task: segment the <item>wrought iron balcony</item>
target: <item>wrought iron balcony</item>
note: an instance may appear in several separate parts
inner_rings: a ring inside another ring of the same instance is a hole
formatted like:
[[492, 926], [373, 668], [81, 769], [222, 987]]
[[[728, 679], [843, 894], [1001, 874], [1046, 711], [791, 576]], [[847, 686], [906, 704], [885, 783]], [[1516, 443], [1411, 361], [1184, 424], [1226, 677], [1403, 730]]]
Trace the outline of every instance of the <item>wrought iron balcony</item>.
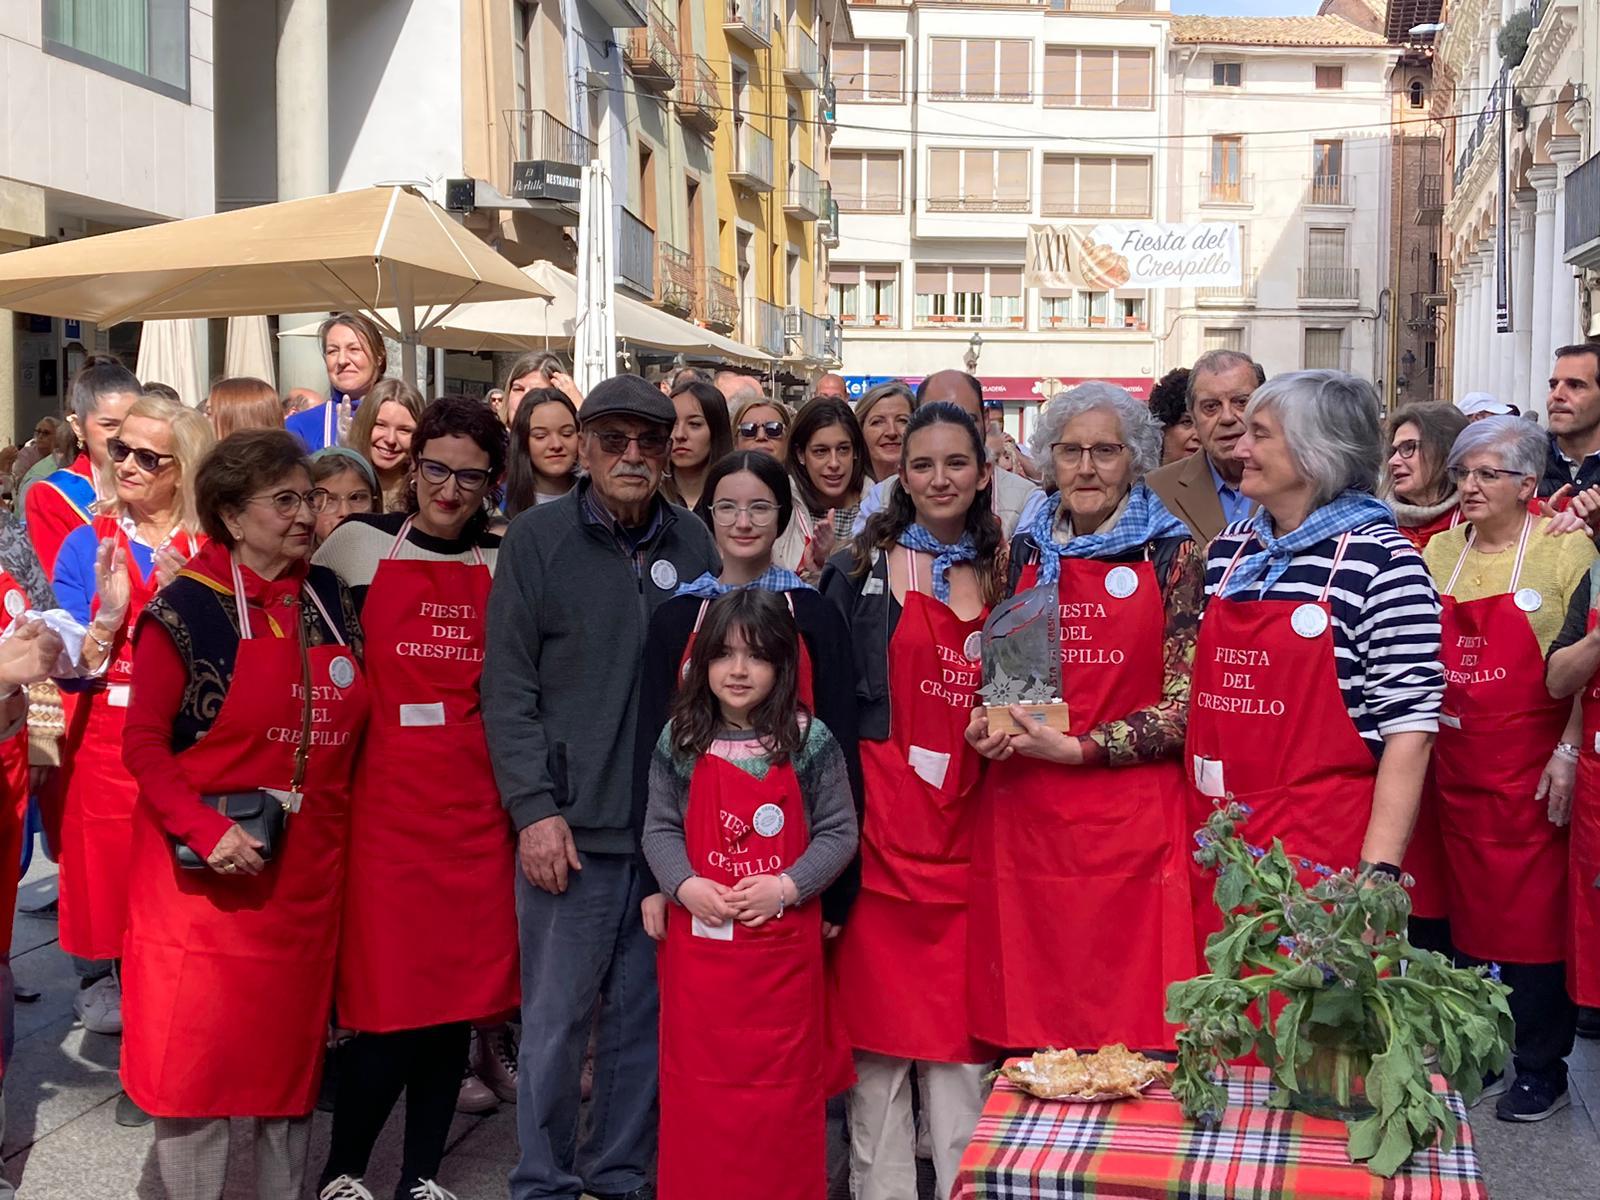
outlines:
[[1254, 175], [1222, 174], [1201, 174], [1200, 179], [1200, 203], [1204, 206], [1249, 206], [1253, 204]]
[[656, 253], [655, 234], [651, 227], [625, 208], [619, 208], [620, 223], [617, 246], [616, 273], [618, 281], [645, 297], [653, 299], [655, 295], [655, 279], [654, 268]]
[[752, 123], [747, 120], [737, 124], [737, 138], [734, 148], [734, 162], [728, 178], [734, 183], [759, 193], [769, 193], [774, 189], [773, 143], [771, 138], [757, 130]]
[[1338, 267], [1306, 267], [1299, 270], [1299, 295], [1302, 300], [1355, 302], [1359, 296], [1359, 272], [1358, 268]]
[[707, 328], [724, 333], [730, 333], [740, 325], [740, 309], [737, 282], [734, 276], [715, 267], [703, 266], [698, 269], [696, 276], [697, 289], [694, 318]]
[[1316, 173], [1308, 178], [1308, 188], [1307, 203], [1318, 206], [1348, 207], [1353, 205], [1355, 194], [1353, 176], [1328, 173]]
[[665, 241], [658, 241], [657, 246], [657, 290], [655, 296], [656, 303], [663, 309], [686, 317], [695, 311], [696, 275], [692, 258], [689, 253]]
[[790, 25], [785, 31], [785, 62], [784, 73], [788, 82], [801, 89], [821, 87], [823, 74], [821, 55], [816, 40], [808, 33], [796, 25]]
[[785, 212], [804, 221], [816, 220], [822, 213], [822, 197], [820, 183], [816, 172], [810, 167], [798, 162], [792, 162], [790, 168], [790, 175], [784, 205]]
[[726, 36], [750, 49], [763, 51], [771, 45], [773, 23], [772, 19], [771, 0], [724, 0], [724, 13], [723, 28]]
[[646, 23], [643, 27], [629, 30], [621, 51], [624, 65], [641, 86], [660, 93], [671, 91], [678, 81], [680, 70], [676, 28], [673, 18], [657, 3], [650, 3]]
[[697, 54], [688, 54], [681, 57], [676, 103], [678, 116], [682, 123], [700, 132], [710, 140], [719, 125], [719, 104], [716, 74], [703, 57]]

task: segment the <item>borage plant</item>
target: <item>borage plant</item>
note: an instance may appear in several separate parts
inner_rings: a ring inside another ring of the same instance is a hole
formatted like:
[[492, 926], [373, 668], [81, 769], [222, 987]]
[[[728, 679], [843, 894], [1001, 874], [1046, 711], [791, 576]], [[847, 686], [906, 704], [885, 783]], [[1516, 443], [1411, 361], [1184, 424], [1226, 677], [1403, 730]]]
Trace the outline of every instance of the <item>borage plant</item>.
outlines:
[[[1470, 1104], [1487, 1075], [1504, 1070], [1514, 1035], [1507, 988], [1483, 970], [1454, 968], [1444, 956], [1412, 946], [1404, 934], [1411, 903], [1402, 883], [1381, 874], [1331, 869], [1287, 855], [1277, 839], [1268, 850], [1248, 844], [1238, 833], [1250, 810], [1236, 803], [1217, 809], [1196, 836], [1198, 863], [1217, 872], [1214, 899], [1224, 915], [1223, 928], [1209, 939], [1205, 954], [1211, 972], [1169, 987], [1166, 1019], [1183, 1026], [1177, 1037], [1179, 1062], [1172, 1088], [1188, 1117], [1215, 1122], [1227, 1101], [1225, 1081], [1228, 1061], [1254, 1051], [1273, 1073], [1273, 1105], [1346, 1116], [1350, 1156], [1381, 1176], [1391, 1176], [1421, 1147], [1454, 1145], [1458, 1122], [1431, 1084], [1428, 1057]], [[1299, 870], [1319, 877], [1309, 889], [1300, 884]]]

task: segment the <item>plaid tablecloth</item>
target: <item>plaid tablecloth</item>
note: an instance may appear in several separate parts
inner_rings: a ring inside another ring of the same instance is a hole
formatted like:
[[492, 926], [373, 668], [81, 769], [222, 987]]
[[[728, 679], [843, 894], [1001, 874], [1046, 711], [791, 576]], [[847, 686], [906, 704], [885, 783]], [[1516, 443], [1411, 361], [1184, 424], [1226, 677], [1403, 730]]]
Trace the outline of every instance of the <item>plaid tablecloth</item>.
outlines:
[[[1386, 1181], [1347, 1159], [1344, 1124], [1266, 1107], [1271, 1085], [1265, 1068], [1234, 1068], [1228, 1108], [1218, 1129], [1204, 1130], [1184, 1118], [1176, 1100], [1159, 1084], [1139, 1099], [1098, 1105], [1035, 1100], [1003, 1078], [998, 1079], [961, 1163], [953, 1200], [1264, 1200], [1269, 1197], [1324, 1200], [1488, 1200], [1469, 1128], [1463, 1119], [1454, 1151], [1419, 1153], [1397, 1177]], [[1448, 1102], [1459, 1119], [1465, 1115], [1459, 1095], [1448, 1093]]]

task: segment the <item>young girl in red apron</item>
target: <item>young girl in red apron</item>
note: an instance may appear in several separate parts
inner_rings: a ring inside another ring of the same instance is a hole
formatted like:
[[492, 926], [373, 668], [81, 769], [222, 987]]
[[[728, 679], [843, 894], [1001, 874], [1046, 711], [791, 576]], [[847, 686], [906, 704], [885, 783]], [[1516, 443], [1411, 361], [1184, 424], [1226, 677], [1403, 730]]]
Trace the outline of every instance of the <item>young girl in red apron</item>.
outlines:
[[[652, 764], [644, 849], [652, 869], [677, 904], [669, 909], [660, 956], [660, 1140], [657, 1194], [664, 1200], [701, 1200], [713, 1196], [759, 1196], [773, 1200], [822, 1200], [826, 1192], [824, 1113], [828, 1076], [821, 912], [813, 898], [847, 863], [856, 845], [854, 808], [841, 753], [824, 726], [803, 716], [797, 699], [798, 633], [782, 602], [770, 593], [745, 588], [714, 601]], [[832, 779], [832, 795], [808, 791], [801, 780]], [[833, 764], [825, 775], [812, 768], [825, 759]]]
[[[1143, 1048], [1172, 1048], [1175, 1029], [1163, 1019], [1166, 985], [1195, 974], [1185, 793], [1177, 760], [1122, 766], [1070, 765], [1013, 755], [988, 763], [981, 786], [973, 856], [968, 1009], [973, 1035], [997, 1047], [1097, 1047], [1116, 1042]], [[1123, 564], [1083, 557], [1060, 560], [1062, 683], [1074, 737], [1161, 701], [1166, 611], [1154, 566], [1147, 559]], [[1036, 586], [1039, 564], [1023, 567], [1017, 592]]]

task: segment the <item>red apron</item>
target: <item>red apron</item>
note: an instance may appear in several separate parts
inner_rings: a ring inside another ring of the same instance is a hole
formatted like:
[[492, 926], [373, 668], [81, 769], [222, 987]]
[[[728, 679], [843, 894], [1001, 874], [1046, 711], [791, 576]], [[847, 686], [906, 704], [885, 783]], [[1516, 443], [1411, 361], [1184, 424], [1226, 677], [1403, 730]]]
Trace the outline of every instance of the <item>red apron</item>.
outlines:
[[968, 622], [959, 619], [947, 606], [920, 591], [913, 573], [888, 650], [891, 728], [888, 740], [860, 740], [866, 802], [861, 841], [862, 885], [833, 957], [851, 1043], [855, 1050], [920, 1061], [975, 1063], [986, 1060], [986, 1050], [970, 1038], [966, 1008], [967, 930], [973, 812], [971, 797], [981, 762], [963, 736], [980, 681], [977, 636], [988, 610]]
[[[660, 990], [660, 1129], [657, 1193], [661, 1200], [707, 1200], [712, 1197], [760, 1197], [764, 1200], [822, 1200], [826, 1193], [824, 1053], [824, 979], [820, 905], [814, 902], [791, 909], [754, 930], [734, 922], [715, 929], [702, 927], [683, 907], [670, 906], [658, 963]], [[791, 765], [772, 766], [763, 780], [722, 759], [704, 754], [694, 767], [685, 819], [686, 850], [696, 874], [726, 886], [756, 874], [779, 874], [792, 866], [810, 842], [798, 780]]]
[[[97, 539], [114, 538], [126, 556], [131, 595], [126, 619], [114, 642], [111, 662], [103, 674], [103, 684], [76, 694], [69, 709], [62, 755], [63, 801], [59, 863], [59, 937], [62, 950], [85, 959], [102, 960], [120, 958], [127, 924], [130, 839], [138, 789], [122, 761], [122, 737], [132, 678], [132, 632], [145, 606], [159, 588], [154, 568], [149, 578], [142, 578], [126, 534], [115, 517], [101, 516], [92, 525]], [[198, 547], [189, 535], [175, 530], [162, 544], [173, 544], [193, 554]], [[91, 615], [99, 610], [98, 596], [91, 606]]]
[[[15, 734], [0, 743], [0, 955], [9, 955], [18, 887], [29, 796], [29, 738], [25, 721]], [[29, 606], [28, 597], [19, 583], [7, 572], [0, 570], [0, 630], [9, 628]]]
[[[129, 1095], [146, 1111], [161, 1117], [306, 1116], [315, 1104], [333, 992], [349, 826], [351, 780], [368, 704], [367, 688], [352, 654], [342, 641], [309, 649], [315, 701], [303, 806], [289, 818], [283, 854], [255, 878], [177, 869], [169, 840], [151, 807], [140, 804], [133, 834], [128, 950], [124, 963], [122, 1082]], [[206, 737], [177, 757], [185, 782], [199, 793], [289, 786], [302, 718], [302, 669], [294, 638], [252, 636], [236, 566], [234, 587], [242, 634], [227, 699]], [[304, 589], [335, 636], [338, 630], [309, 586]]]
[[[798, 636], [797, 687], [797, 698], [808, 712], [814, 712], [813, 664], [804, 636]], [[685, 644], [680, 660], [679, 679], [687, 678], [690, 656], [711, 600], [707, 598], [702, 600], [694, 625]], [[792, 596], [786, 591], [781, 594], [789, 608], [791, 616], [795, 616]]]
[[[1072, 767], [1015, 756], [988, 764], [980, 787], [972, 870], [968, 1007], [973, 1036], [998, 1047], [1096, 1047], [1116, 1042], [1143, 1048], [1173, 1048], [1176, 1029], [1163, 1019], [1166, 985], [1196, 974], [1185, 788], [1177, 761], [1117, 767]], [[1062, 677], [1073, 737], [1161, 700], [1166, 612], [1154, 570], [1148, 561], [1125, 565], [1084, 559], [1064, 559], [1060, 579]], [[1034, 587], [1038, 568], [1031, 563], [1023, 571], [1017, 590]]]
[[[1600, 672], [1596, 673], [1582, 692], [1583, 729], [1570, 829], [1569, 896], [1570, 913], [1566, 960], [1568, 992], [1576, 1004], [1600, 1008], [1600, 889], [1595, 886], [1600, 877]], [[1588, 618], [1588, 630], [1596, 628], [1597, 612], [1592, 606]]]
[[1536, 591], [1517, 587], [1534, 517], [1526, 517], [1508, 593], [1458, 603], [1451, 594], [1476, 534], [1470, 533], [1450, 580], [1441, 591], [1442, 659], [1446, 683], [1433, 759], [1442, 840], [1450, 866], [1448, 883], [1452, 941], [1465, 954], [1482, 959], [1520, 963], [1560, 962], [1565, 952], [1568, 833], [1548, 820], [1546, 802], [1534, 800], [1538, 781], [1564, 731], [1572, 701], [1552, 698], [1545, 687], [1545, 660], [1526, 614], [1546, 602]]
[[385, 1032], [494, 1017], [517, 1007], [520, 993], [515, 898], [516, 854], [512, 830], [491, 771], [479, 690], [491, 573], [478, 552], [473, 563], [398, 559], [411, 527], [407, 520], [374, 576], [361, 612], [372, 703], [352, 810], [348, 869], [356, 885], [346, 891], [337, 996], [340, 1025], [360, 1031]]
[[[1221, 588], [1208, 605], [1199, 632], [1184, 760], [1193, 791], [1189, 827], [1198, 830], [1219, 800], [1233, 800], [1251, 809], [1240, 832], [1249, 843], [1267, 848], [1278, 837], [1291, 858], [1312, 864], [1299, 872], [1303, 884], [1314, 884], [1317, 864], [1335, 871], [1357, 867], [1371, 813], [1377, 761], [1348, 714], [1338, 678], [1328, 592], [1348, 543], [1349, 535], [1341, 537], [1324, 591], [1316, 602], [1225, 599]], [[1213, 902], [1214, 875], [1195, 868], [1194, 900], [1199, 944], [1221, 927], [1221, 914]], [[1249, 543], [1246, 539], [1223, 577], [1223, 588]]]

